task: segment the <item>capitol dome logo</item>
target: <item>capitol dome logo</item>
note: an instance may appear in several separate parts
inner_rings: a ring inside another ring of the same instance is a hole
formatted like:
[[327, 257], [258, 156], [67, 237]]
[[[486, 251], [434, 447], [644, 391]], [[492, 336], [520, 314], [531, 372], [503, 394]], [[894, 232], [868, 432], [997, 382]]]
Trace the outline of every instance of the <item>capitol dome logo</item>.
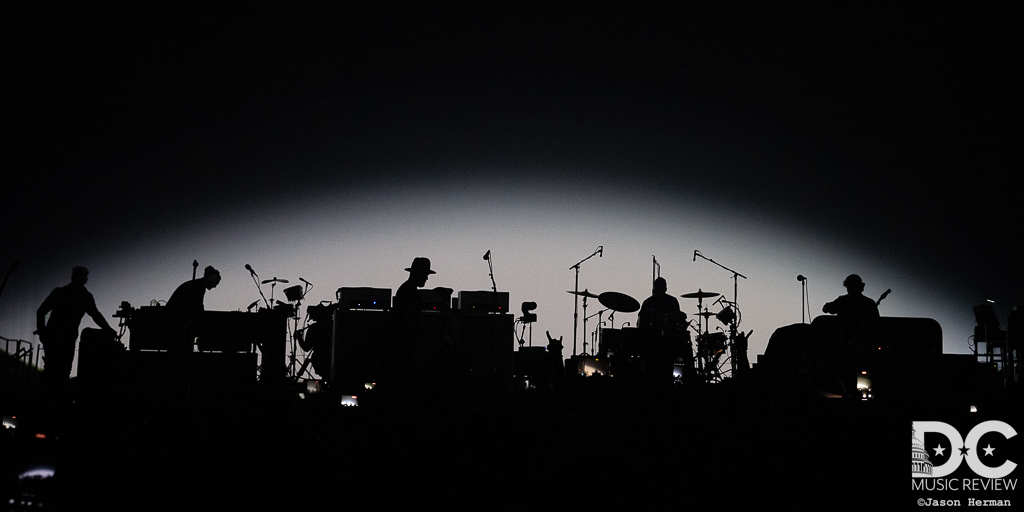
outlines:
[[916, 430], [912, 428], [912, 473], [914, 477], [928, 477], [932, 476], [933, 465], [931, 463], [929, 457], [922, 441], [917, 438]]

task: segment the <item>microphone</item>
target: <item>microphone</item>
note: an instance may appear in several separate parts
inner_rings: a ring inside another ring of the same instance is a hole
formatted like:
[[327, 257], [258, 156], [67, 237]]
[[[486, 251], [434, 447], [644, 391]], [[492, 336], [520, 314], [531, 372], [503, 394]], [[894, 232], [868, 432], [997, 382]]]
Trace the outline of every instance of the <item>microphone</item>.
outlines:
[[697, 255], [699, 251], [698, 250], [694, 250], [693, 261], [695, 262]]
[[599, 257], [603, 257], [603, 245], [601, 246], [599, 246], [598, 249]]
[[245, 264], [245, 269], [249, 271], [251, 274], [251, 275], [255, 276], [257, 275], [253, 268], [252, 268], [250, 264]]
[[802, 275], [798, 275], [797, 277], [798, 281], [802, 282], [806, 281], [807, 278], [806, 277]]
[[307, 285], [309, 285], [310, 287], [314, 286], [310, 282], [301, 277], [299, 277], [299, 280]]
[[489, 260], [490, 258], [491, 251], [489, 250], [487, 250], [487, 251], [483, 257], [484, 260]]

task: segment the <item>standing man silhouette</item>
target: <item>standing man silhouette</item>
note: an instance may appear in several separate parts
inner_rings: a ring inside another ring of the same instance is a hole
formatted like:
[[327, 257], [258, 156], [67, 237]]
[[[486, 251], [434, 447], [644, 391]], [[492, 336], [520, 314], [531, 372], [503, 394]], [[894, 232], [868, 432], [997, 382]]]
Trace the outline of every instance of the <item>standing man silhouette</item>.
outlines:
[[56, 399], [66, 398], [74, 358], [80, 323], [85, 314], [88, 314], [99, 327], [113, 334], [117, 334], [98, 310], [92, 295], [85, 287], [89, 272], [85, 267], [79, 266], [72, 269], [71, 281], [68, 285], [56, 288], [50, 293], [37, 310], [37, 327], [36, 331], [44, 347], [44, 369], [41, 378], [41, 385], [44, 391]]
[[392, 340], [385, 355], [384, 365], [394, 390], [400, 400], [410, 401], [421, 385], [429, 347], [424, 346], [425, 341], [422, 330], [421, 320], [423, 304], [419, 294], [419, 288], [425, 286], [428, 276], [437, 273], [430, 269], [430, 259], [423, 257], [416, 257], [410, 267], [405, 269], [409, 274], [408, 279], [396, 291], [392, 308], [394, 319]]
[[879, 315], [877, 302], [863, 295], [865, 284], [859, 275], [851, 274], [844, 280], [843, 285], [847, 290], [847, 294], [825, 304], [822, 309], [824, 313], [832, 314], [838, 317], [840, 341], [839, 345], [830, 347], [831, 358], [836, 369], [840, 374], [839, 379], [844, 394], [852, 396], [856, 390], [856, 374], [865, 363], [865, 347], [871, 336]]
[[686, 322], [686, 314], [681, 312], [678, 300], [667, 293], [667, 281], [659, 276], [653, 283], [652, 295], [643, 302], [638, 314], [638, 324], [642, 337], [642, 357], [646, 377], [649, 382], [659, 385], [671, 383], [673, 376], [673, 364], [676, 357], [683, 356], [686, 365], [691, 365], [692, 357], [689, 348], [684, 345], [682, 325]]
[[847, 290], [847, 294], [839, 297], [834, 301], [826, 303], [822, 309], [824, 313], [837, 315], [842, 323], [845, 329], [858, 329], [866, 322], [879, 318], [879, 311], [875, 301], [863, 295], [865, 284], [859, 275], [851, 274], [844, 280], [843, 285]]
[[206, 291], [215, 288], [221, 281], [221, 273], [212, 266], [206, 266], [203, 277], [184, 282], [176, 288], [167, 302], [167, 307], [171, 314], [172, 327], [183, 334], [183, 339], [180, 348], [187, 352], [191, 352], [195, 337], [200, 335], [200, 328], [202, 321], [202, 315], [205, 309], [204, 302]]

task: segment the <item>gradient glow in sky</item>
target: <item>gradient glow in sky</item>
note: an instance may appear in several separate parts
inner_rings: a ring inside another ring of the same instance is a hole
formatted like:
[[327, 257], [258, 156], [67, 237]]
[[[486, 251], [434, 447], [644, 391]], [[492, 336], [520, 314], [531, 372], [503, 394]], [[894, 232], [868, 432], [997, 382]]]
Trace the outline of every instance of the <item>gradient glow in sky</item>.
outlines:
[[[993, 298], [1001, 319], [1023, 299], [1024, 265], [1012, 240], [1019, 238], [1020, 102], [1016, 73], [1020, 12], [945, 6], [868, 8], [768, 6], [739, 9], [682, 5], [651, 8], [595, 6], [585, 9], [479, 6], [471, 10], [420, 5], [407, 12], [348, 5], [318, 13], [209, 11], [206, 16], [148, 10], [79, 13], [27, 6], [12, 14], [14, 28], [3, 35], [12, 51], [7, 117], [12, 127], [3, 194], [4, 211], [0, 266], [21, 260], [0, 300], [0, 336], [31, 340], [35, 309], [52, 288], [68, 283], [71, 266], [90, 267], [90, 288], [106, 316], [123, 300], [137, 306], [164, 299], [192, 274], [191, 261], [220, 268], [224, 281], [207, 296], [207, 309], [240, 310], [260, 297], [244, 266], [250, 263], [261, 277], [313, 282], [306, 304], [332, 299], [340, 286], [398, 288], [413, 257], [427, 256], [437, 272], [427, 284], [468, 291], [491, 289], [484, 252], [493, 253], [494, 279], [516, 310], [523, 301], [538, 302], [533, 344], [544, 344], [544, 330], [564, 338], [565, 355], [572, 354], [574, 272], [569, 268], [603, 245], [604, 255], [582, 264], [580, 289], [623, 292], [641, 301], [649, 295], [653, 255], [674, 296], [702, 289], [734, 297], [731, 273], [693, 255], [694, 250], [742, 274], [738, 289], [743, 331], [753, 331], [748, 359], [755, 362], [775, 328], [801, 321], [799, 273], [808, 277], [811, 318], [840, 293], [845, 275], [860, 273], [872, 298], [892, 288], [880, 311], [887, 316], [935, 318], [943, 328], [945, 352], [965, 352], [974, 324], [971, 307]], [[635, 322], [635, 314], [616, 314], [615, 327]], [[681, 298], [692, 320], [697, 301]], [[588, 337], [580, 325], [577, 353]]]
[[[41, 268], [33, 264], [14, 277], [5, 296], [4, 329], [28, 340], [34, 325], [33, 310], [52, 286], [64, 285], [71, 265], [82, 263], [92, 269], [89, 286], [102, 312], [110, 316], [122, 300], [141, 307], [153, 299], [166, 300], [177, 285], [191, 277], [191, 260], [219, 268], [224, 276], [219, 287], [207, 293], [207, 310], [241, 310], [261, 297], [244, 265], [251, 264], [262, 280], [277, 277], [291, 281], [274, 289], [263, 284], [264, 295], [283, 300], [282, 288], [299, 283], [299, 276], [314, 284], [304, 305], [334, 300], [336, 288], [362, 286], [397, 289], [406, 276], [405, 269], [417, 255], [429, 257], [436, 272], [426, 284], [467, 291], [491, 289], [484, 253], [490, 249], [498, 291], [508, 291], [514, 312], [522, 301], [538, 302], [533, 344], [546, 345], [544, 331], [563, 337], [566, 357], [572, 354], [573, 321], [575, 272], [569, 268], [603, 244], [605, 255], [587, 260], [580, 271], [580, 290], [623, 292], [641, 301], [649, 295], [653, 256], [657, 257], [671, 293], [676, 296], [701, 289], [733, 297], [732, 274], [701, 258], [693, 262], [693, 250], [748, 277], [737, 284], [744, 332], [753, 330], [748, 357], [755, 362], [775, 328], [801, 321], [799, 273], [808, 277], [811, 318], [819, 314], [821, 305], [844, 292], [840, 283], [849, 272], [857, 272], [867, 281], [867, 295], [876, 297], [888, 287], [894, 290], [881, 306], [883, 315], [936, 318], [943, 327], [945, 352], [965, 353], [973, 325], [969, 299], [944, 299], [944, 290], [915, 281], [915, 265], [886, 261], [849, 242], [796, 224], [765, 219], [755, 211], [733, 208], [691, 194], [672, 194], [635, 180], [577, 184], [564, 179], [521, 178], [509, 189], [491, 185], [489, 176], [475, 186], [468, 177], [436, 177], [361, 191], [325, 188], [291, 197], [266, 198], [267, 207], [223, 212], [168, 222], [149, 233], [132, 233], [95, 246], [86, 262], [68, 254]], [[616, 313], [614, 328], [635, 324], [636, 314]], [[694, 321], [698, 302], [680, 298], [681, 307]], [[30, 290], [21, 279], [29, 269], [41, 277]], [[577, 354], [592, 335], [583, 332], [581, 308]], [[595, 300], [589, 301], [588, 316], [604, 308]], [[726, 327], [712, 318], [712, 331]], [[597, 318], [586, 325], [593, 334]]]

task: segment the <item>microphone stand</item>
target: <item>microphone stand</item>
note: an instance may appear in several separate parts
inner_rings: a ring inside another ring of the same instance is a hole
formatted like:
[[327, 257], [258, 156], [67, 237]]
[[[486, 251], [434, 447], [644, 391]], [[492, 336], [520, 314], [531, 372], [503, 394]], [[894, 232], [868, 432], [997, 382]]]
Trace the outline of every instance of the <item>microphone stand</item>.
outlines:
[[[497, 291], [493, 273], [493, 264], [490, 250], [488, 250], [484, 258], [487, 261], [489, 269], [489, 276], [492, 282], [492, 305], [493, 309], [492, 313], [497, 313], [498, 299], [498, 293]], [[497, 354], [499, 345], [498, 336], [498, 327], [500, 316], [492, 321], [492, 353]], [[492, 371], [497, 371], [497, 360], [494, 360], [492, 366]], [[514, 333], [514, 324], [513, 326], [513, 335]]]
[[[747, 277], [725, 266], [720, 264], [712, 259], [706, 257], [698, 251], [695, 251], [694, 256], [694, 261], [698, 256], [703, 259], [712, 263], [727, 271], [731, 272], [733, 275], [734, 286], [733, 305], [738, 311], [738, 278], [741, 277], [747, 280]], [[729, 343], [731, 348], [735, 342], [737, 323], [734, 319], [730, 326]], [[735, 357], [731, 359], [733, 376], [735, 376], [736, 368], [736, 362]]]
[[801, 283], [802, 298], [801, 299], [801, 311], [802, 323], [806, 324], [806, 318], [809, 308], [807, 289], [808, 285], [807, 278], [802, 276], [797, 276]]
[[490, 251], [488, 251], [488, 257], [484, 259], [486, 259], [488, 263], [489, 271], [489, 276], [492, 282], [492, 290], [495, 294], [495, 299], [496, 297], [497, 291], [493, 273], [493, 266], [492, 259], [490, 255]]
[[257, 273], [249, 267], [250, 273], [255, 285], [256, 285], [260, 295], [266, 305], [268, 310], [272, 308], [269, 302], [262, 291], [261, 285], [260, 285]]
[[603, 246], [598, 246], [600, 247], [590, 255], [574, 265], [570, 267], [570, 270], [575, 270], [575, 280], [574, 293], [575, 299], [573, 339], [573, 357], [576, 356], [578, 334], [579, 300], [579, 276], [581, 264], [602, 252]]

